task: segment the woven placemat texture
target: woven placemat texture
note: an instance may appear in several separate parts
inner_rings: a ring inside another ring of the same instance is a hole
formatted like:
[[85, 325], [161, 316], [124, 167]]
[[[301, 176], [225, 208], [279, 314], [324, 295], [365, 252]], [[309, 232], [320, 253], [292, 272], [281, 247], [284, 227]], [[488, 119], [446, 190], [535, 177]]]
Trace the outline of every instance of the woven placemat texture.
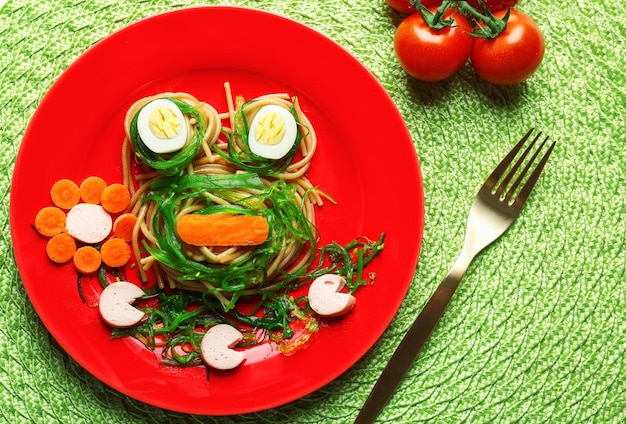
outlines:
[[61, 0], [53, 2], [10, 0], [0, 11], [0, 230], [0, 421], [10, 423], [149, 423], [174, 422], [203, 423], [351, 423], [404, 332], [454, 260], [461, 246], [467, 213], [473, 197], [486, 175], [519, 137], [533, 125], [560, 141], [524, 212], [510, 231], [474, 262], [440, 324], [378, 421], [382, 423], [545, 423], [626, 423], [626, 76], [625, 69], [626, 11], [625, 2], [522, 0], [520, 8], [537, 20], [547, 40], [544, 64], [528, 82], [516, 87], [496, 88], [479, 80], [468, 65], [451, 79], [435, 84], [421, 84], [407, 77], [393, 56], [392, 37], [401, 18], [381, 0], [223, 1], [285, 14], [325, 33], [355, 55], [379, 79], [395, 101], [412, 134], [421, 163], [426, 201], [425, 231], [419, 264], [407, 298], [389, 329], [371, 351], [343, 376], [315, 393], [286, 406], [246, 416], [204, 417], [169, 412], [135, 401], [101, 383], [72, 360], [49, 335], [27, 298], [14, 262], [9, 227], [9, 191], [15, 157], [28, 122], [48, 88], [79, 55], [105, 35], [143, 17], [201, 1]]

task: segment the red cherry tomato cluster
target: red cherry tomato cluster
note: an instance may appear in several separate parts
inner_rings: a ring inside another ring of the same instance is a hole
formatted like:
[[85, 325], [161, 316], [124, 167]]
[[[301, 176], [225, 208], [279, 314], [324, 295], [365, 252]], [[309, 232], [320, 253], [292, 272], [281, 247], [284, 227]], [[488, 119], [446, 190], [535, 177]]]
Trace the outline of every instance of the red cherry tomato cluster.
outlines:
[[436, 0], [423, 0], [415, 6], [415, 2], [408, 0], [387, 0], [388, 5], [398, 12], [409, 15], [399, 24], [394, 37], [394, 48], [399, 63], [409, 75], [419, 80], [429, 82], [441, 81], [455, 74], [469, 59], [477, 74], [486, 81], [495, 85], [516, 85], [528, 79], [539, 67], [543, 59], [545, 48], [543, 35], [534, 20], [524, 13], [514, 8], [518, 0], [468, 0], [464, 1]]

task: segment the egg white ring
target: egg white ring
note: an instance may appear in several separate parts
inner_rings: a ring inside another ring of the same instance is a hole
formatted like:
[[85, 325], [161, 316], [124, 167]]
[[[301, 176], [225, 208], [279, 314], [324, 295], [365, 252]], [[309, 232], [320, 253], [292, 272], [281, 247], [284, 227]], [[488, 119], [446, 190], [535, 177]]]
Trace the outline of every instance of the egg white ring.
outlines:
[[[294, 145], [296, 140], [297, 132], [297, 124], [295, 118], [289, 110], [277, 105], [266, 105], [261, 108], [254, 117], [249, 131], [248, 142], [249, 147], [252, 153], [267, 159], [280, 159], [287, 155]], [[258, 141], [255, 136], [257, 127], [261, 119], [268, 113], [276, 113], [283, 121], [285, 125], [285, 133], [282, 138], [277, 144], [271, 145], [265, 144]]]
[[[137, 120], [137, 129], [141, 139], [148, 149], [157, 154], [169, 153], [177, 151], [183, 148], [187, 140], [187, 125], [183, 114], [177, 105], [170, 100], [166, 99], [156, 99], [149, 103], [140, 110]], [[173, 138], [167, 139], [159, 138], [150, 130], [149, 123], [152, 113], [160, 107], [166, 108], [172, 111], [179, 123], [179, 133]]]

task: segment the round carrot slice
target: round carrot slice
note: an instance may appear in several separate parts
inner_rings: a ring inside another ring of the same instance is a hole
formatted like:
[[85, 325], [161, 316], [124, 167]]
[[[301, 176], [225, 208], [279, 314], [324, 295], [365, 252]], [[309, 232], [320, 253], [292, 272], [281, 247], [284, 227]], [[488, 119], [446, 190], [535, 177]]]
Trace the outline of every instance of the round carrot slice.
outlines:
[[118, 183], [114, 183], [106, 187], [101, 194], [101, 204], [104, 209], [111, 213], [117, 213], [121, 212], [129, 206], [131, 198], [130, 192], [126, 186]]
[[69, 209], [78, 204], [80, 197], [80, 190], [77, 184], [68, 179], [61, 179], [54, 183], [50, 191], [52, 202], [58, 207], [62, 209]]
[[128, 242], [131, 241], [134, 228], [137, 221], [137, 216], [131, 213], [124, 213], [116, 218], [113, 224], [113, 231], [115, 236]]
[[101, 255], [99, 251], [92, 246], [84, 246], [77, 249], [73, 257], [73, 262], [75, 267], [80, 273], [87, 274], [91, 274], [96, 272], [99, 268], [102, 262]]
[[103, 191], [107, 186], [107, 183], [101, 178], [97, 176], [91, 176], [84, 179], [81, 183], [79, 187], [80, 191], [80, 196], [83, 202], [93, 204], [99, 204], [101, 199], [101, 195]]
[[111, 238], [102, 245], [100, 252], [103, 262], [110, 267], [120, 267], [125, 265], [130, 260], [131, 254], [131, 249], [127, 242], [119, 238]]
[[76, 251], [76, 243], [74, 239], [66, 233], [61, 233], [51, 237], [46, 246], [46, 252], [48, 256], [53, 262], [61, 264], [70, 261], [73, 257]]
[[35, 218], [35, 228], [40, 234], [46, 237], [51, 237], [65, 231], [66, 227], [66, 215], [64, 211], [57, 207], [52, 206], [48, 206], [41, 209], [37, 214]]

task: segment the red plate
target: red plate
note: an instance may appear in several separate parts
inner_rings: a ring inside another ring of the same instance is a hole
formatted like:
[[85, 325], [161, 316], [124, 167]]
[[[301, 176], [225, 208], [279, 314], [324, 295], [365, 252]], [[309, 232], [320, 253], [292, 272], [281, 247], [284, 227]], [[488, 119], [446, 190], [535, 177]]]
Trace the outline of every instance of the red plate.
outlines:
[[[118, 31], [92, 47], [64, 72], [41, 102], [28, 127], [16, 163], [11, 195], [11, 227], [16, 261], [27, 292], [42, 321], [62, 347], [89, 372], [118, 391], [151, 405], [186, 413], [218, 415], [250, 413], [282, 405], [317, 390], [351, 367], [380, 337], [398, 309], [410, 285], [418, 259], [423, 229], [423, 188], [415, 150], [405, 124], [390, 97], [367, 69], [336, 43], [308, 27], [284, 17], [248, 8], [210, 6], [184, 9], [150, 17]], [[90, 175], [98, 175], [110, 182], [121, 182], [120, 148], [124, 135], [122, 121], [127, 108], [140, 97], [166, 91], [186, 91], [222, 110], [226, 109], [223, 83], [229, 80], [234, 93], [249, 98], [276, 91], [296, 94], [317, 132], [319, 147], [308, 177], [339, 202], [322, 206], [318, 222], [324, 243], [334, 240], [344, 243], [361, 234], [376, 239], [381, 232], [386, 232], [385, 250], [368, 268], [377, 273], [375, 284], [358, 289], [355, 309], [343, 318], [325, 322], [305, 348], [290, 356], [271, 353], [266, 346], [258, 349], [240, 369], [230, 375], [207, 375], [204, 366], [184, 369], [159, 365], [154, 354], [132, 339], [112, 340], [96, 309], [87, 307], [79, 298], [75, 273], [71, 265], [55, 266], [45, 256], [45, 241], [32, 227], [37, 210], [50, 204], [49, 189], [54, 181], [64, 177], [78, 182]]]

